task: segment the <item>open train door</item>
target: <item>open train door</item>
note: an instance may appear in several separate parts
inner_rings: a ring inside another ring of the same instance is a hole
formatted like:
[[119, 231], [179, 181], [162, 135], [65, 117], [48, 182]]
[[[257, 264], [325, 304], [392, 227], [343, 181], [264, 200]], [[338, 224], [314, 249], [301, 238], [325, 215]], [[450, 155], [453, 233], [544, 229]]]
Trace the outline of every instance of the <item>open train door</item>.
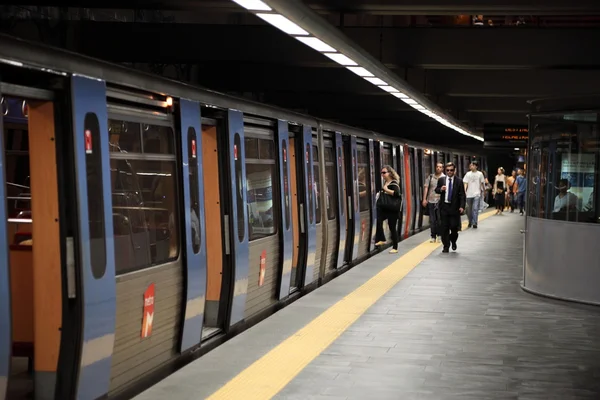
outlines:
[[[8, 252], [8, 245], [6, 229], [6, 222], [0, 223], [0, 400], [5, 399], [10, 368], [11, 350], [11, 314]], [[2, 116], [3, 112], [0, 115], [0, 199], [4, 199], [0, 203], [0, 221], [7, 221], [5, 198], [5, 185], [4, 156], [5, 152], [4, 147], [4, 137]]]

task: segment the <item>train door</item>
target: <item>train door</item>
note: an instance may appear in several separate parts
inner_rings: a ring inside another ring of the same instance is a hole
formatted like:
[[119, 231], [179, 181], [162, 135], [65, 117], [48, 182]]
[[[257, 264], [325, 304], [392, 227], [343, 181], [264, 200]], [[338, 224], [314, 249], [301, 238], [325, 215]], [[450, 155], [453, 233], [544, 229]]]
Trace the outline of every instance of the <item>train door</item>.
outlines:
[[423, 158], [422, 160], [423, 153], [421, 149], [414, 149], [414, 163], [415, 167], [414, 172], [414, 185], [415, 205], [416, 221], [415, 228], [415, 232], [420, 231], [422, 227], [422, 217], [423, 219], [421, 200], [422, 200], [423, 170]]
[[339, 193], [338, 195], [336, 152], [333, 134], [324, 133], [323, 143], [324, 145], [324, 155], [323, 159], [325, 164], [325, 201], [326, 210], [325, 214], [327, 218], [325, 222], [327, 231], [327, 244], [324, 277], [335, 270], [337, 265], [337, 250], [339, 247], [340, 233], [338, 209], [339, 205], [338, 201]]
[[411, 159], [409, 152], [409, 145], [401, 145], [399, 153], [400, 155], [400, 164], [402, 167], [402, 176], [404, 192], [403, 225], [402, 234], [404, 238], [408, 238], [411, 234], [412, 223], [413, 219], [413, 209], [414, 205], [413, 201], [412, 188]]
[[[422, 156], [422, 172], [423, 170], [422, 178], [420, 182], [420, 188], [419, 193], [421, 200], [421, 204], [423, 199], [424, 186], [425, 182], [429, 176], [433, 173], [434, 169], [433, 164], [433, 158], [430, 149], [424, 149]], [[422, 216], [422, 228], [424, 229], [429, 227], [430, 223], [430, 218], [428, 214]]]
[[[377, 171], [379, 178], [376, 178], [378, 185], [378, 191], [381, 190], [383, 183], [383, 179], [381, 176], [380, 172], [384, 165], [388, 165], [395, 169], [400, 176], [400, 180], [399, 184], [402, 192], [402, 175], [397, 165], [392, 154], [393, 152], [395, 157], [395, 146], [392, 150], [392, 146], [388, 144], [383, 144], [380, 156], [381, 160], [379, 169]], [[383, 226], [383, 230], [386, 238], [386, 243], [391, 243], [391, 237], [388, 224], [384, 222]], [[401, 220], [399, 223], [401, 224]]]
[[222, 185], [227, 169], [227, 161], [221, 154], [227, 154], [227, 144], [223, 139], [227, 127], [223, 119], [204, 118], [202, 121], [199, 143], [197, 150], [201, 161], [204, 208], [203, 212], [205, 231], [206, 263], [204, 312], [202, 333], [201, 337], [203, 341], [209, 339], [223, 330], [228, 307], [227, 294], [228, 285], [224, 285], [224, 278], [231, 276], [225, 270], [230, 271], [230, 264], [227, 257], [229, 253], [223, 242], [231, 243], [231, 238], [224, 238], [224, 218], [226, 207], [228, 203], [224, 198], [224, 192], [227, 188]]
[[318, 139], [316, 130], [313, 129], [312, 142], [312, 152], [313, 168], [312, 173], [315, 196], [314, 200], [315, 206], [316, 247], [315, 256], [315, 264], [313, 270], [313, 275], [312, 280], [317, 281], [320, 277], [320, 266], [322, 262], [322, 257], [327, 256], [326, 249], [324, 253], [323, 245], [324, 225], [322, 220], [321, 195], [321, 178], [319, 157], [320, 155], [318, 145]]
[[417, 184], [416, 180], [418, 176], [417, 172], [418, 166], [416, 153], [416, 149], [410, 146], [406, 146], [408, 150], [408, 158], [409, 169], [408, 173], [410, 182], [408, 186], [410, 191], [411, 203], [410, 223], [409, 232], [409, 236], [415, 233], [417, 229], [418, 205], [418, 196], [416, 193]]
[[348, 239], [346, 243], [346, 261], [351, 262], [357, 259], [359, 251], [360, 231], [361, 227], [360, 208], [359, 201], [360, 183], [358, 175], [359, 173], [357, 143], [356, 137], [350, 136], [345, 144], [346, 153], [346, 187], [348, 203], [348, 221], [349, 231]]
[[348, 198], [347, 192], [346, 171], [346, 154], [344, 150], [344, 144], [342, 136], [340, 132], [336, 132], [334, 142], [335, 150], [333, 153], [335, 162], [336, 172], [335, 176], [338, 196], [337, 199], [338, 208], [337, 217], [338, 221], [339, 241], [336, 258], [336, 268], [341, 268], [347, 260], [347, 244], [350, 233], [350, 220], [349, 207], [351, 204]]
[[[0, 202], [0, 216], [5, 222], [0, 229], [0, 399], [24, 398], [47, 399], [54, 398], [58, 367], [58, 355], [60, 348], [63, 300], [62, 293], [63, 273], [61, 255], [61, 236], [59, 216], [59, 175], [57, 165], [56, 128], [54, 93], [36, 89], [2, 84], [1, 89], [2, 114], [0, 121], [0, 198], [7, 200]], [[33, 247], [33, 236], [37, 241]]]
[[[57, 129], [66, 119], [64, 99], [69, 98], [66, 93], [2, 83], [0, 89], [2, 112], [0, 116], [0, 199], [0, 217], [6, 222], [0, 226], [0, 399], [15, 398], [54, 399], [59, 373], [68, 377], [68, 394], [75, 387], [71, 372], [75, 371], [78, 344], [72, 334], [80, 329], [81, 313], [63, 315], [63, 307], [75, 305], [67, 300], [76, 297], [74, 275], [67, 276], [66, 260], [64, 247], [72, 249], [73, 240], [65, 240], [69, 218], [65, 210], [76, 202], [70, 178], [75, 169], [64, 164], [72, 157], [63, 156], [66, 143], [72, 142], [67, 129]], [[104, 384], [97, 393], [106, 393], [108, 370], [99, 368], [99, 386]], [[99, 151], [99, 130], [94, 130], [93, 150]], [[58, 362], [61, 350], [69, 357], [69, 363]], [[84, 130], [80, 129], [80, 152], [85, 153], [83, 140]], [[40, 74], [36, 80], [50, 84], [51, 80]], [[100, 265], [100, 270], [107, 269], [106, 275], [111, 276], [110, 267]], [[111, 292], [110, 286], [107, 290], [109, 312]], [[109, 285], [114, 287], [114, 271]], [[97, 185], [96, 175], [89, 178]], [[63, 282], [69, 281], [68, 289], [63, 287]], [[109, 318], [107, 330], [112, 329]]]
[[371, 224], [371, 183], [369, 162], [370, 164], [368, 142], [363, 141], [357, 143], [356, 150], [357, 157], [356, 162], [358, 183], [358, 209], [359, 213], [358, 226], [358, 250], [354, 258], [361, 257], [369, 252], [369, 243]]
[[294, 162], [290, 169], [291, 173], [291, 181], [293, 198], [292, 207], [294, 227], [293, 235], [294, 239], [294, 248], [290, 286], [290, 291], [293, 292], [312, 283], [315, 278], [314, 268], [319, 268], [315, 261], [317, 244], [316, 235], [316, 221], [315, 217], [316, 207], [315, 203], [316, 197], [313, 159], [312, 128], [308, 126], [295, 127], [295, 131], [290, 140], [290, 156]]

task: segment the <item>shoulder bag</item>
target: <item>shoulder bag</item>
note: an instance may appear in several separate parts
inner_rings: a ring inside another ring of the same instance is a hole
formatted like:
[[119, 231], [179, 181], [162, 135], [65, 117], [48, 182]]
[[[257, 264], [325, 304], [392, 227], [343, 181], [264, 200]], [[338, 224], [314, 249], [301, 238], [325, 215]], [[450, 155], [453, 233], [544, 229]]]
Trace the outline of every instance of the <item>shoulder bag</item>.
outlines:
[[[401, 197], [393, 196], [383, 192], [379, 196], [377, 202], [377, 206], [384, 211], [391, 212], [399, 212], [401, 207]], [[395, 181], [393, 181], [389, 184], [395, 184], [399, 187], [398, 183]]]

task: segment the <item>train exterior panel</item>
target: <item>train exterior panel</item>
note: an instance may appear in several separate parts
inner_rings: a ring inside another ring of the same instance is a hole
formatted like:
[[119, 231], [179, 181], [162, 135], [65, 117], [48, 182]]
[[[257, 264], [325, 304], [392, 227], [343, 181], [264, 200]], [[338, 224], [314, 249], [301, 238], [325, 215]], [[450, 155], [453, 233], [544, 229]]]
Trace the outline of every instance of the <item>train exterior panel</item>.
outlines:
[[[0, 261], [0, 282], [12, 282], [0, 290], [0, 304], [7, 306], [0, 329], [0, 400], [6, 397], [11, 352], [37, 360], [31, 386], [51, 398], [116, 398], [138, 391], [184, 358], [188, 361], [223, 338], [227, 338], [381, 250], [374, 246], [377, 219], [376, 196], [382, 185], [379, 170], [389, 164], [398, 171], [403, 199], [402, 217], [397, 225], [401, 239], [427, 228], [429, 219], [421, 214], [423, 181], [446, 153], [466, 166], [470, 157], [456, 150], [437, 148], [325, 121], [152, 76], [107, 63], [0, 35], [0, 68], [3, 115], [0, 159], [5, 158], [0, 189], [9, 201], [0, 207], [0, 218], [6, 218], [9, 228], [0, 232], [9, 257]], [[33, 157], [41, 148], [28, 144], [42, 132], [52, 132], [51, 157]], [[54, 193], [59, 214], [36, 209], [39, 199]], [[43, 126], [26, 108], [53, 110]], [[31, 234], [52, 227], [59, 233], [51, 241]], [[59, 171], [52, 180], [40, 180], [41, 172], [51, 167]], [[52, 298], [45, 303], [45, 313], [33, 313], [33, 302]], [[9, 287], [16, 285], [30, 290], [29, 302]], [[46, 260], [54, 260], [55, 269], [42, 268]], [[30, 275], [10, 273], [17, 266]], [[43, 337], [32, 332], [55, 332]], [[35, 282], [42, 279], [49, 283], [43, 287]]]

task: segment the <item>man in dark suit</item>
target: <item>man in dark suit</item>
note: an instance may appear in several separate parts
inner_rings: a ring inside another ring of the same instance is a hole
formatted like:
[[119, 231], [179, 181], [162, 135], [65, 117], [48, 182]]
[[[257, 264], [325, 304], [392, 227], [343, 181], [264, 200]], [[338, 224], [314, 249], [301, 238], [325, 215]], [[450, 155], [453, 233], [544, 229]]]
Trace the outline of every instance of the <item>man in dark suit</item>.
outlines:
[[461, 215], [464, 211], [466, 204], [466, 195], [462, 179], [456, 176], [455, 177], [456, 167], [453, 162], [448, 162], [445, 167], [446, 176], [439, 179], [436, 187], [435, 192], [441, 195], [438, 205], [440, 210], [441, 227], [443, 247], [443, 253], [449, 253], [450, 242], [452, 245], [452, 249], [456, 251], [456, 243], [461, 225]]

